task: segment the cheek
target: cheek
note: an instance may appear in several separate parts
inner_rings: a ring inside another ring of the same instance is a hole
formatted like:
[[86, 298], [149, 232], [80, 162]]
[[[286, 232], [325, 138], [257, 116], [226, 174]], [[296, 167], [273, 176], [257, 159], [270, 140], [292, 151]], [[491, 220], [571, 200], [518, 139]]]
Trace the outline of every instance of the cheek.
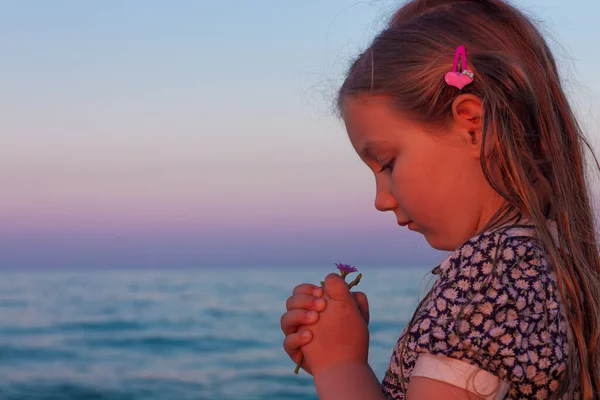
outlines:
[[444, 210], [453, 209], [459, 204], [465, 190], [469, 190], [469, 174], [465, 174], [463, 162], [450, 154], [441, 152], [432, 152], [426, 155], [420, 154], [408, 155], [398, 160], [392, 176], [392, 191], [404, 209], [416, 219], [420, 217], [426, 219], [444, 214]]

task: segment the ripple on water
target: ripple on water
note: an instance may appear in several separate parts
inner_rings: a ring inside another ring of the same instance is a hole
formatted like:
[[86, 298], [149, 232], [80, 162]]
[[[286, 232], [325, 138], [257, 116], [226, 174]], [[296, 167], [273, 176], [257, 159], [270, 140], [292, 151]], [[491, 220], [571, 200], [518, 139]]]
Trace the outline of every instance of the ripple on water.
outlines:
[[[214, 400], [317, 400], [312, 380], [307, 374], [294, 375], [294, 364], [282, 349], [283, 335], [279, 326], [280, 317], [285, 310], [285, 301], [297, 283], [315, 281], [322, 275], [320, 271], [298, 269], [293, 271], [275, 270], [240, 270], [233, 274], [196, 272], [116, 271], [112, 272], [65, 274], [60, 272], [17, 274], [0, 281], [0, 400], [70, 400], [93, 399], [120, 400]], [[421, 273], [388, 270], [384, 273], [371, 270], [360, 289], [368, 294], [371, 311], [371, 348], [369, 360], [378, 378], [382, 377], [399, 334], [414, 310]]]

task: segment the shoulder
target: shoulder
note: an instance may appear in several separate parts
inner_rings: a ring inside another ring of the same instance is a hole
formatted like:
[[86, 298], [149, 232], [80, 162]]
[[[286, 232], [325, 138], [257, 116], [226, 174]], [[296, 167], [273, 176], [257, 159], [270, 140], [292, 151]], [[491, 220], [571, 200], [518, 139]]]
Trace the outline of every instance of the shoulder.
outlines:
[[492, 232], [485, 232], [470, 239], [448, 257], [441, 265], [441, 274], [434, 297], [450, 304], [450, 316], [456, 317], [459, 313], [478, 312], [484, 316], [493, 317], [497, 320], [502, 320], [507, 315], [521, 319], [534, 315], [539, 319], [554, 320], [559, 316], [561, 303], [555, 274], [545, 255], [542, 247], [534, 235], [523, 235], [523, 230], [504, 229]]
[[526, 392], [528, 385], [535, 381], [544, 387], [555, 386], [559, 375], [565, 367], [567, 344], [566, 323], [561, 311], [559, 296], [553, 272], [535, 236], [518, 235], [505, 229], [478, 235], [467, 241], [440, 265], [441, 273], [428, 301], [420, 312], [416, 324], [411, 331], [416, 341], [416, 351], [451, 357], [474, 365], [520, 387]]
[[482, 233], [471, 238], [446, 258], [440, 265], [440, 280], [446, 285], [455, 285], [460, 292], [479, 291], [485, 287], [492, 288], [497, 290], [504, 288], [514, 296], [520, 291], [541, 290], [545, 287], [541, 284], [555, 279], [552, 269], [548, 263], [541, 245], [535, 237], [527, 232], [512, 228], [506, 228], [500, 230]]
[[555, 274], [547, 261], [541, 245], [533, 235], [521, 235], [510, 228], [483, 233], [473, 237], [452, 253], [440, 265], [440, 275], [438, 281], [432, 290], [432, 295], [428, 303], [423, 305], [428, 315], [435, 317], [440, 313], [453, 320], [460, 315], [476, 313], [476, 319], [488, 317], [503, 320], [506, 313], [514, 314], [517, 310], [520, 316], [547, 311], [555, 315], [559, 310], [559, 294], [556, 284]]

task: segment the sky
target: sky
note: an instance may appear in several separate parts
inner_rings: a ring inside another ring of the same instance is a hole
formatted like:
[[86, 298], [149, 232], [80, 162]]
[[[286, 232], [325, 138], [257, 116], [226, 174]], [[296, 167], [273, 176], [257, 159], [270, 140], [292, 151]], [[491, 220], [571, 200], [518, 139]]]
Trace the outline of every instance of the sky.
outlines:
[[[298, 3], [275, 0], [235, 1], [56, 1], [0, 2], [0, 187], [0, 268], [214, 268], [263, 266], [289, 268], [333, 265], [337, 260], [363, 266], [435, 266], [446, 253], [432, 250], [421, 235], [396, 225], [395, 215], [374, 209], [374, 177], [353, 152], [341, 121], [332, 116], [331, 103], [351, 59], [364, 49], [402, 1], [306, 0]], [[520, 0], [514, 4], [543, 22], [565, 78], [566, 89], [594, 145], [600, 130], [600, 46], [599, 1]]]

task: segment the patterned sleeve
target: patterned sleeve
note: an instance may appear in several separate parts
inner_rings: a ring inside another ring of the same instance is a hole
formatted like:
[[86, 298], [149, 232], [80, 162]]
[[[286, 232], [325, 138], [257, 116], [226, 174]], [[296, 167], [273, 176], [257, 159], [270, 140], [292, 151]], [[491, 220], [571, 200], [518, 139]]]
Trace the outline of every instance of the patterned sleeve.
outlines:
[[419, 353], [428, 353], [457, 359], [476, 366], [509, 383], [517, 396], [544, 398], [558, 387], [560, 374], [565, 367], [566, 348], [567, 340], [554, 277], [539, 246], [531, 239], [508, 238], [498, 232], [467, 243], [442, 266], [440, 284], [424, 304], [419, 318], [411, 329], [411, 336], [416, 337], [415, 350]]

